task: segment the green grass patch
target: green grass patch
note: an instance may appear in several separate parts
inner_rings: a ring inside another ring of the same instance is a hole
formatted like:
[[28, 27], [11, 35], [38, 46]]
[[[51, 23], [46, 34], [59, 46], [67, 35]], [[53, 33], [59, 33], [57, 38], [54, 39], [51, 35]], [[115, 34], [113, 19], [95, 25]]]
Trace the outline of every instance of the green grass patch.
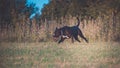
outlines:
[[112, 67], [113, 68], [120, 65], [120, 48], [119, 43], [112, 42], [112, 43], [105, 42], [89, 43], [90, 44], [84, 43], [73, 43], [75, 44], [68, 43], [66, 42], [61, 44], [57, 44], [53, 42], [48, 42], [44, 43], [44, 42], [42, 43], [0, 43], [1, 44], [0, 53], [0, 67], [5, 68], [108, 68]]

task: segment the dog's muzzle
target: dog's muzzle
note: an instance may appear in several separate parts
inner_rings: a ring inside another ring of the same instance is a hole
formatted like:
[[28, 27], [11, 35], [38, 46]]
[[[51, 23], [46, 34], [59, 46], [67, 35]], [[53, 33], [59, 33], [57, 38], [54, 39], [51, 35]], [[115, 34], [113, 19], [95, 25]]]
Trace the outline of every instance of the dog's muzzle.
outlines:
[[53, 40], [56, 41], [58, 40], [58, 37], [54, 35], [53, 36]]

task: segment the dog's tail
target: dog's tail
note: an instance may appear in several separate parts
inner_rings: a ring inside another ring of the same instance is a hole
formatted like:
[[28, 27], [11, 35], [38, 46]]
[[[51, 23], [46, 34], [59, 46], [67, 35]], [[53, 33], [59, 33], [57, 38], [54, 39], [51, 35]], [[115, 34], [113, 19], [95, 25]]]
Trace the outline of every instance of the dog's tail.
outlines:
[[80, 24], [80, 21], [78, 16], [77, 18], [78, 22], [77, 26], [81, 25]]

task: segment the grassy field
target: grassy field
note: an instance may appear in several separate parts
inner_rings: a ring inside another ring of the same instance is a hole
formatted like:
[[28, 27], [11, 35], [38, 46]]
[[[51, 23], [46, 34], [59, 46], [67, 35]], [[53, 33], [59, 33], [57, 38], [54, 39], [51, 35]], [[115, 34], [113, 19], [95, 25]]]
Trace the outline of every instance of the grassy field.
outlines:
[[0, 43], [0, 68], [116, 68], [120, 67], [120, 44], [115, 42], [106, 42], [88, 43], [90, 44], [84, 43], [78, 43], [76, 42], [72, 44], [72, 43], [65, 42], [61, 44], [59, 44], [52, 42], [43, 42], [41, 43]]

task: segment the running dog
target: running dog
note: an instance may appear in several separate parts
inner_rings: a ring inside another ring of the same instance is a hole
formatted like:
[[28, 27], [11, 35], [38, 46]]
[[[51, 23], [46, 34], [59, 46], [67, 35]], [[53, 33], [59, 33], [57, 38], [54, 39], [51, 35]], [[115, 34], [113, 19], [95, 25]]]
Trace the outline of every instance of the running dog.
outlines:
[[53, 35], [54, 38], [58, 38], [61, 37], [61, 38], [58, 43], [60, 43], [64, 41], [66, 39], [67, 39], [71, 38], [73, 43], [74, 41], [74, 39], [79, 42], [81, 41], [78, 39], [78, 35], [79, 36], [82, 38], [88, 43], [88, 41], [84, 36], [82, 32], [79, 27], [80, 23], [80, 21], [78, 17], [77, 16], [78, 24], [76, 25], [71, 27], [67, 26], [66, 26], [59, 28], [56, 27], [56, 28]]

